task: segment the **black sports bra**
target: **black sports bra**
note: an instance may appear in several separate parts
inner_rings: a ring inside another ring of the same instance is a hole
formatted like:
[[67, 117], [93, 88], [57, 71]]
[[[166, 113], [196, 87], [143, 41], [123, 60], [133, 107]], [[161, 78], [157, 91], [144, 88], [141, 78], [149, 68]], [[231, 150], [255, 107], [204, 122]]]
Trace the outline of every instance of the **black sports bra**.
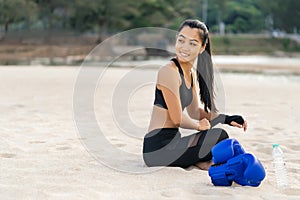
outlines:
[[[176, 58], [175, 58], [170, 59], [174, 62], [178, 69], [181, 77], [182, 82], [179, 89], [180, 94], [180, 98], [181, 102], [182, 110], [186, 107], [192, 102], [193, 94], [192, 88], [193, 86], [193, 78], [191, 73], [191, 87], [188, 89], [185, 83], [184, 76], [182, 69], [179, 63]], [[168, 109], [164, 98], [163, 95], [162, 91], [156, 87], [154, 105], [158, 106], [162, 108]]]

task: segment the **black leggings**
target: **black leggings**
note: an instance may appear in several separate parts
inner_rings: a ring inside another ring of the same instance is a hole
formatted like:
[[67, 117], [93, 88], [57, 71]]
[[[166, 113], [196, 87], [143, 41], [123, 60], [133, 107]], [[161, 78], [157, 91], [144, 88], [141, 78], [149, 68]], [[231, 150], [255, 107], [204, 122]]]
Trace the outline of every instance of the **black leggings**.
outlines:
[[[190, 166], [194, 165], [200, 162], [210, 161], [212, 158], [211, 150], [216, 144], [225, 139], [229, 137], [225, 130], [218, 128], [211, 129], [204, 131], [198, 132], [189, 136], [181, 137], [181, 134], [177, 128], [163, 128], [161, 129], [157, 129], [150, 132], [144, 137], [143, 152], [143, 158], [147, 166], [170, 166], [186, 168]], [[191, 146], [189, 143], [197, 138], [199, 138], [198, 141], [194, 141], [195, 145]]]

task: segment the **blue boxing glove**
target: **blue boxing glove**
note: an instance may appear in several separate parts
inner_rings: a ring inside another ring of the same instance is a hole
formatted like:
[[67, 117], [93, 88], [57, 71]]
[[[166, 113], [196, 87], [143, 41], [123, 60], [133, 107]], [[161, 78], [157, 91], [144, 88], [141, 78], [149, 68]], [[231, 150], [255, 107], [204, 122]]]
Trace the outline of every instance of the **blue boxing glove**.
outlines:
[[234, 179], [229, 177], [230, 174], [227, 168], [226, 162], [225, 164], [215, 164], [210, 167], [208, 171], [209, 175], [211, 178], [211, 182], [216, 186], [231, 186]]
[[214, 164], [218, 164], [223, 163], [232, 158], [238, 155], [243, 154], [245, 153], [244, 149], [236, 139], [228, 139], [230, 138], [223, 140], [214, 146], [211, 151], [212, 151], [212, 156], [213, 156], [212, 160]]
[[215, 164], [210, 167], [208, 172], [213, 184], [216, 186], [231, 186], [233, 181], [243, 186], [251, 186], [255, 187], [259, 186], [261, 182], [265, 177], [265, 172], [264, 168], [258, 159], [253, 155], [245, 152], [239, 142], [235, 139], [225, 139], [214, 146], [212, 150], [213, 160]]
[[254, 155], [250, 154], [247, 153], [242, 156], [242, 167], [241, 165], [240, 171], [242, 172], [240, 177], [238, 173], [234, 178], [233, 181], [243, 186], [251, 186], [256, 187], [260, 185], [261, 181], [265, 178], [266, 174], [263, 166], [261, 163]]
[[214, 165], [209, 168], [209, 175], [211, 178], [213, 184], [217, 186], [231, 186], [233, 181], [233, 179], [229, 179], [227, 176], [227, 165], [223, 164], [225, 163], [230, 159], [234, 157], [245, 153], [244, 149], [236, 139], [228, 139], [230, 138], [223, 140], [214, 146], [211, 151], [212, 153], [212, 160], [214, 164]]
[[259, 186], [261, 182], [265, 177], [265, 172], [264, 168], [259, 160], [252, 154], [247, 153], [243, 154], [237, 156], [230, 159], [225, 163], [220, 165], [214, 165], [210, 167], [209, 172], [209, 176], [211, 177], [212, 183], [216, 186], [231, 186], [233, 181], [243, 186], [250, 186], [255, 187]]

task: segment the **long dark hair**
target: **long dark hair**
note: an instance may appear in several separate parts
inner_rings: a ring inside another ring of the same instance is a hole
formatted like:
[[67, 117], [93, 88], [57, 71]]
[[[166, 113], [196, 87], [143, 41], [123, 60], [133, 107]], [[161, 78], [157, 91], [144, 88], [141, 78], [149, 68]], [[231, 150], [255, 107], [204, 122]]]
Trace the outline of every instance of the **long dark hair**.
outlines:
[[199, 30], [199, 34], [202, 44], [202, 46], [206, 45], [205, 50], [205, 51], [198, 55], [197, 66], [197, 77], [199, 85], [200, 93], [200, 99], [201, 101], [204, 105], [204, 109], [207, 113], [208, 111], [209, 110], [215, 112], [217, 111], [214, 100], [215, 100], [214, 87], [214, 73], [212, 61], [211, 56], [211, 49], [209, 36], [209, 32], [207, 26], [202, 22], [198, 20], [194, 19], [188, 19], [190, 20], [185, 20], [181, 25], [178, 31], [180, 32], [181, 31], [183, 27], [187, 26], [191, 28], [196, 28]]

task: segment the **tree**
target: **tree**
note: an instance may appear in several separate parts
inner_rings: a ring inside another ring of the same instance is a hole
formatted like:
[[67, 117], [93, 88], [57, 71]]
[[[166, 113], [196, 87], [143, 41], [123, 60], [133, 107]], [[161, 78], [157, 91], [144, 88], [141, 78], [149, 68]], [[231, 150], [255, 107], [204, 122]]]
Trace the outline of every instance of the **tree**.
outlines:
[[[207, 10], [207, 23], [211, 31], [218, 31], [218, 26], [221, 22], [225, 22], [227, 31], [244, 33], [247, 32], [260, 32], [266, 28], [265, 21], [269, 21], [269, 29], [276, 28], [289, 32], [300, 29], [300, 14], [299, 10], [300, 4], [300, 0], [274, 0], [270, 1], [262, 0], [161, 0], [91, 0], [75, 0], [71, 1], [65, 0], [0, 0], [0, 20], [6, 35], [10, 23], [16, 23], [30, 19], [38, 25], [42, 22], [44, 28], [50, 30], [57, 28], [63, 30], [69, 28], [80, 32], [88, 31], [97, 32], [101, 39], [104, 35], [132, 28], [148, 26], [157, 26], [169, 28], [178, 28], [179, 24], [185, 19], [190, 18], [202, 18], [204, 10]], [[208, 8], [203, 10], [203, 6], [206, 1]], [[38, 14], [38, 19], [32, 20], [32, 18]]]
[[259, 32], [263, 29], [264, 25], [264, 18], [262, 13], [257, 3], [253, 0], [238, 0], [240, 1], [232, 0], [228, 0], [227, 4], [226, 5], [226, 14], [224, 20], [227, 25], [227, 26], [231, 32], [237, 33], [254, 32]]
[[133, 20], [132, 27], [143, 27], [156, 26], [170, 28], [178, 28], [179, 23], [181, 23], [184, 19], [193, 17], [195, 19], [194, 6], [193, 1], [171, 0], [145, 0], [139, 3], [137, 8], [139, 12]]
[[[72, 9], [73, 5], [73, 1], [59, 0], [34, 0], [38, 6], [40, 18], [43, 20], [43, 24], [45, 28], [51, 30], [54, 28], [56, 21], [62, 22], [64, 28], [66, 28], [66, 23], [67, 23], [65, 18], [68, 11]], [[58, 18], [57, 19], [57, 20], [54, 19]]]
[[34, 17], [36, 13], [36, 5], [33, 1], [27, 0], [0, 0], [0, 21], [2, 24], [4, 28], [4, 32], [3, 39], [6, 35], [9, 27], [9, 24], [23, 20], [27, 18], [28, 19]]
[[139, 0], [124, 1], [114, 0], [76, 0], [74, 4], [73, 13], [70, 22], [72, 27], [80, 31], [87, 31], [91, 30], [93, 31], [97, 31], [99, 35], [99, 41], [103, 40], [104, 35], [110, 32], [123, 30], [127, 28], [130, 28], [133, 20], [139, 12], [137, 9], [137, 5], [139, 4]]
[[271, 14], [273, 15], [275, 28], [277, 28], [283, 30], [287, 32], [293, 32], [294, 29], [300, 29], [300, 23], [299, 18], [300, 20], [300, 14], [299, 10], [300, 6], [300, 1], [298, 0], [276, 0], [277, 2], [277, 6], [273, 6], [271, 9]]
[[299, 30], [300, 28], [300, 20], [299, 22], [300, 14], [299, 9], [300, 5], [300, 1], [298, 0], [274, 0], [270, 1], [260, 0], [256, 0], [258, 3], [259, 7], [263, 14], [267, 22], [266, 27], [268, 30], [272, 31], [272, 29], [279, 29], [288, 32], [292, 32], [295, 30], [293, 29]]
[[228, 0], [211, 0], [209, 2], [208, 19], [207, 24], [212, 32], [220, 32], [219, 27], [220, 29], [220, 24], [224, 22], [225, 18], [227, 15], [227, 6]]

